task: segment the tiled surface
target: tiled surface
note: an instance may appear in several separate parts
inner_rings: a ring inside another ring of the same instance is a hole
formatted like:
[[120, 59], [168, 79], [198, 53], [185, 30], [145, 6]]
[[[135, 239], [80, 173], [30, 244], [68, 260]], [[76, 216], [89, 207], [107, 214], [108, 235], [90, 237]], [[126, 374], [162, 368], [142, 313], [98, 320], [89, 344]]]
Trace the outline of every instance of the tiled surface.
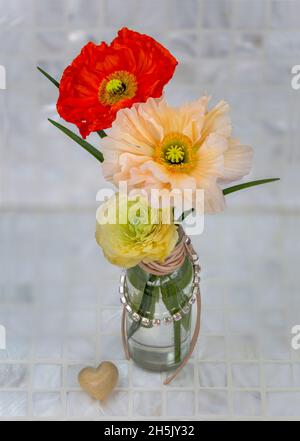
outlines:
[[[0, 350], [0, 419], [153, 419], [204, 419], [275, 418], [300, 419], [300, 351], [291, 349], [291, 327], [300, 322], [299, 272], [298, 268], [300, 204], [299, 191], [299, 116], [300, 92], [291, 89], [291, 67], [299, 62], [300, 0], [187, 0], [183, 2], [175, 0], [0, 0], [0, 63], [7, 69], [7, 90], [0, 92], [0, 322], [7, 329], [7, 351]], [[120, 308], [116, 289], [119, 271], [104, 260], [93, 239], [97, 191], [104, 183], [100, 169], [91, 158], [47, 123], [47, 117], [55, 117], [56, 90], [36, 72], [34, 66], [39, 64], [58, 78], [63, 68], [87, 40], [111, 39], [123, 24], [151, 34], [168, 46], [182, 62], [165, 93], [174, 104], [195, 98], [204, 91], [212, 94], [215, 100], [223, 98], [230, 100], [236, 134], [255, 149], [254, 170], [251, 177], [282, 176], [281, 183], [243, 192], [228, 198], [229, 209], [221, 215], [206, 218], [205, 233], [194, 240], [202, 262], [203, 314], [201, 336], [193, 359], [172, 385], [162, 386], [163, 375], [147, 373], [124, 360], [119, 332]], [[99, 404], [80, 391], [76, 378], [82, 366], [98, 364], [103, 359], [114, 360], [120, 371], [119, 386], [106, 402]]]
[[[296, 215], [273, 213], [242, 213], [229, 209], [227, 213], [207, 219], [205, 235], [195, 241], [200, 254], [203, 268], [203, 300], [202, 333], [192, 361], [172, 385], [162, 386], [164, 375], [149, 373], [124, 360], [119, 332], [120, 316], [117, 289], [118, 270], [106, 264], [93, 240], [94, 210], [70, 213], [22, 213], [7, 212], [0, 217], [1, 237], [5, 239], [1, 248], [1, 261], [6, 264], [1, 280], [1, 302], [0, 321], [7, 329], [7, 351], [0, 351], [0, 418], [61, 418], [65, 419], [162, 418], [186, 419], [300, 417], [295, 409], [299, 393], [300, 353], [290, 348], [291, 327], [298, 322], [299, 300], [289, 272], [292, 264], [288, 250], [289, 236], [280, 236], [277, 227], [286, 220], [291, 226]], [[119, 386], [108, 400], [100, 405], [80, 391], [77, 381], [78, 372], [86, 365], [96, 365], [103, 359], [114, 360], [120, 371]], [[64, 226], [72, 224], [72, 235], [68, 236]], [[273, 232], [265, 232], [266, 223]], [[5, 229], [10, 222], [15, 228]], [[45, 241], [41, 240], [46, 225]], [[48, 246], [47, 237], [52, 239]]]

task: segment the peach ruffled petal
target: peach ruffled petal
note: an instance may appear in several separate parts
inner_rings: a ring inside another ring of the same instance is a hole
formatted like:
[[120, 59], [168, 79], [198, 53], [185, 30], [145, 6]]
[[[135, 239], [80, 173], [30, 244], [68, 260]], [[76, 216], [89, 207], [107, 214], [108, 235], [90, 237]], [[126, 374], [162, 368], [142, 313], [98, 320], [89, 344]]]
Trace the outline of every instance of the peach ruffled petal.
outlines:
[[249, 146], [241, 145], [239, 141], [232, 139], [229, 142], [229, 146], [228, 150], [224, 154], [224, 171], [220, 182], [230, 182], [241, 179], [242, 177], [246, 175], [250, 172], [252, 163], [253, 155], [253, 149]]
[[207, 136], [211, 133], [215, 133], [223, 136], [228, 138], [231, 134], [232, 128], [230, 119], [228, 115], [229, 109], [229, 105], [224, 101], [220, 101], [215, 107], [206, 114], [204, 123], [203, 128], [202, 136], [202, 140], [205, 140]]
[[201, 186], [204, 190], [204, 208], [205, 212], [211, 214], [220, 212], [224, 210], [226, 206], [224, 196], [222, 191], [214, 180], [206, 179], [201, 181]]
[[198, 185], [201, 181], [201, 179], [206, 179], [210, 177], [218, 178], [222, 176], [224, 172], [224, 153], [228, 148], [228, 144], [227, 139], [217, 134], [212, 134], [208, 136], [205, 142], [197, 152], [197, 166], [191, 172], [192, 176], [196, 177]]

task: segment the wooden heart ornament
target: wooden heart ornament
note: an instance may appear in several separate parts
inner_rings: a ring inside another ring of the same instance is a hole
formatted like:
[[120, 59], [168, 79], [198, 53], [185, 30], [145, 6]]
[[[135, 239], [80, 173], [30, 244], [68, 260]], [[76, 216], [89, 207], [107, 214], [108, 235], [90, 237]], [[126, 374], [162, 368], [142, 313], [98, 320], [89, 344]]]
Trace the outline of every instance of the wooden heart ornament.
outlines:
[[86, 392], [92, 397], [97, 400], [105, 400], [112, 391], [116, 385], [118, 380], [118, 376], [119, 376], [117, 367], [112, 363], [108, 361], [103, 361], [97, 368], [87, 367], [82, 370], [81, 371], [78, 376], [78, 380], [80, 385], [82, 389]]

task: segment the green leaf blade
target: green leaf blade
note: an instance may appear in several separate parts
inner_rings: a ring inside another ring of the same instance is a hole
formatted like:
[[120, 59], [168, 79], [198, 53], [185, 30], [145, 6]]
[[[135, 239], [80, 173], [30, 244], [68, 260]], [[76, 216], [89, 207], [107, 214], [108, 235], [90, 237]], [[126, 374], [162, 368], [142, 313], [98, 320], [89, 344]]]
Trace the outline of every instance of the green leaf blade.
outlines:
[[[38, 66], [37, 65], [37, 70], [41, 73], [51, 82], [58, 88], [59, 88], [59, 82], [55, 79], [48, 73], [44, 70]], [[104, 130], [98, 130], [97, 133], [101, 139], [102, 139], [107, 136], [107, 135]]]
[[[280, 180], [280, 178], [269, 178], [267, 179], [266, 179], [251, 181], [223, 189], [223, 193], [225, 197], [226, 195], [237, 191], [255, 186], [273, 182]], [[180, 217], [176, 220], [176, 224], [181, 222], [188, 216], [192, 213], [194, 212], [194, 208], [191, 209], [186, 211], [182, 213]]]
[[101, 152], [86, 141], [76, 134], [69, 129], [65, 127], [57, 122], [49, 118], [49, 122], [64, 133], [74, 141], [82, 147], [98, 160], [101, 164], [104, 160], [103, 154]]
[[58, 88], [59, 88], [59, 82], [56, 80], [49, 74], [41, 68], [38, 65], [37, 68], [39, 72], [40, 72], [50, 81]]
[[240, 184], [230, 187], [223, 189], [223, 194], [225, 195], [244, 189], [251, 187], [268, 183], [273, 182], [280, 180], [280, 178], [269, 178], [267, 179], [257, 180], [244, 183]]

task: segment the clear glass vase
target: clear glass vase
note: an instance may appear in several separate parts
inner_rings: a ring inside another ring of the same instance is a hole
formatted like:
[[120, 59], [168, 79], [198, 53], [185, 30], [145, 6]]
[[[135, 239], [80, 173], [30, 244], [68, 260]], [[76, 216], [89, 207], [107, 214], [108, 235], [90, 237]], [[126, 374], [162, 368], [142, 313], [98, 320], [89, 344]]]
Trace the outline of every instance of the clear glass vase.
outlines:
[[137, 364], [146, 369], [154, 371], [165, 371], [176, 367], [181, 363], [188, 353], [190, 348], [192, 307], [195, 300], [193, 289], [195, 280], [194, 267], [190, 260], [186, 257], [181, 267], [169, 275], [159, 276], [147, 273], [138, 266], [127, 270], [124, 280], [124, 295], [121, 300], [125, 305], [127, 311], [126, 328], [129, 355]]

